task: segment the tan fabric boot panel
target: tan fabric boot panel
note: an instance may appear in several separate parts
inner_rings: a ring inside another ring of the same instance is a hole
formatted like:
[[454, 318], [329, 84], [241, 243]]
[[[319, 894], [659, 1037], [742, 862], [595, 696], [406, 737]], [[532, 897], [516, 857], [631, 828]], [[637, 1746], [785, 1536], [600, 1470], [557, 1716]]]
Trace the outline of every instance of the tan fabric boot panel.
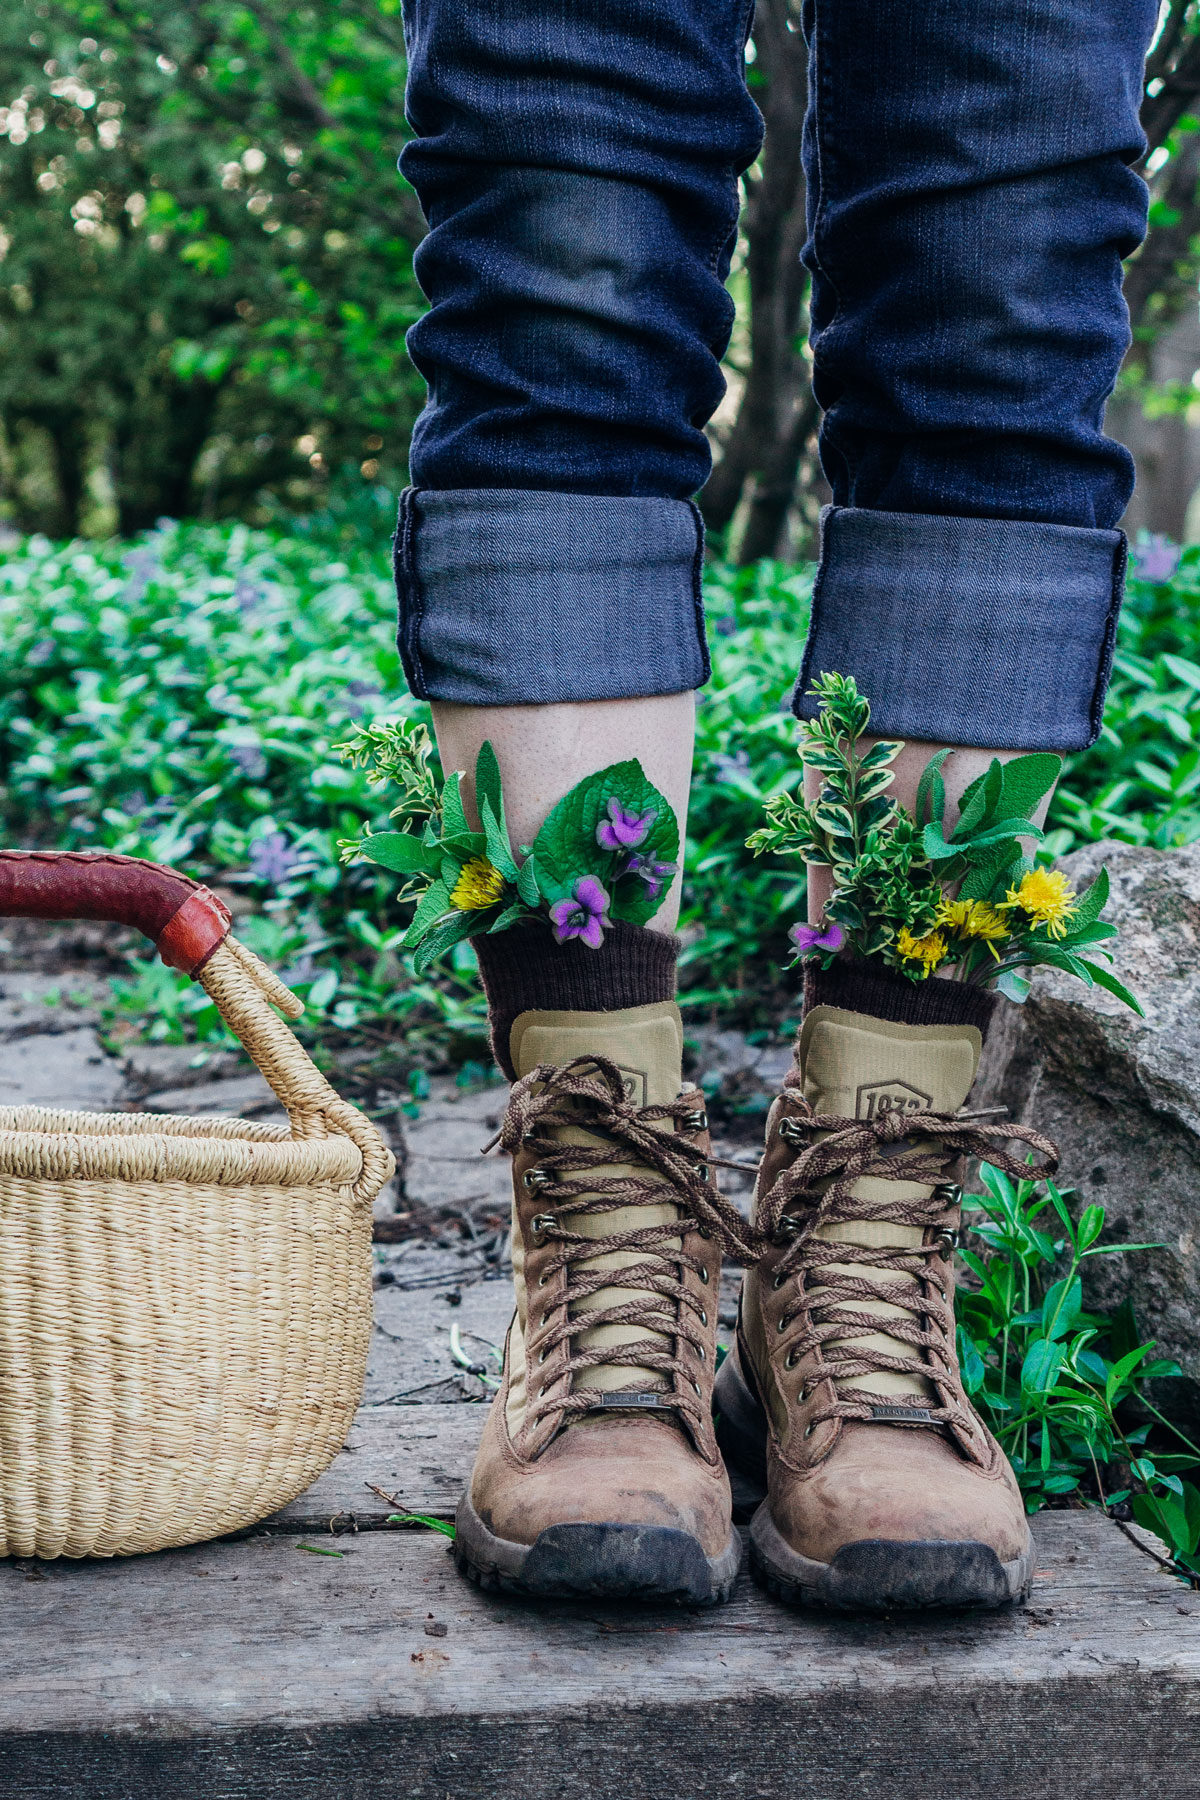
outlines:
[[[817, 1007], [806, 1016], [800, 1041], [805, 1096], [817, 1112], [868, 1120], [887, 1110], [954, 1112], [964, 1104], [973, 1082], [983, 1042], [977, 1027], [913, 1026], [892, 1023], [830, 1007]], [[820, 1227], [816, 1235], [826, 1241], [894, 1248], [919, 1246], [923, 1231], [890, 1223], [865, 1221]], [[935, 1400], [931, 1385], [914, 1376], [878, 1370], [865, 1385], [882, 1396], [906, 1395]], [[853, 1191], [867, 1200], [887, 1201], [922, 1195], [924, 1188], [863, 1178]], [[912, 1356], [911, 1347], [881, 1331], [877, 1336], [855, 1339], [857, 1346], [901, 1357]], [[898, 1279], [891, 1273], [835, 1263], [828, 1271], [883, 1283]], [[887, 1302], [861, 1301], [858, 1309], [882, 1319], [905, 1316], [903, 1309]]]
[[[613, 1060], [625, 1079], [627, 1097], [637, 1106], [660, 1105], [677, 1097], [681, 1087], [683, 1028], [678, 1006], [672, 1001], [606, 1013], [533, 1010], [517, 1017], [510, 1032], [510, 1050], [519, 1077], [545, 1062], [561, 1066], [577, 1057], [601, 1055]], [[567, 1216], [565, 1223], [581, 1236], [602, 1237], [624, 1229], [671, 1222], [679, 1215], [675, 1205], [658, 1208], [644, 1206], [592, 1216]], [[602, 1365], [589, 1372], [589, 1384], [601, 1390], [662, 1386], [659, 1372], [626, 1365]], [[646, 1340], [644, 1328], [606, 1323], [574, 1340], [578, 1349]], [[524, 1370], [512, 1364], [507, 1412], [510, 1432], [519, 1431], [525, 1407]], [[615, 1286], [598, 1290], [575, 1314], [636, 1299], [639, 1291]], [[525, 1327], [523, 1271], [518, 1268], [520, 1235], [514, 1211], [513, 1262], [522, 1335]], [[589, 1266], [599, 1269], [630, 1267], [641, 1260], [635, 1252], [614, 1252]], [[629, 1164], [605, 1164], [598, 1174], [617, 1176], [635, 1173]], [[564, 1130], [565, 1141], [594, 1142], [585, 1131]], [[664, 1349], [671, 1349], [671, 1340], [663, 1336]]]

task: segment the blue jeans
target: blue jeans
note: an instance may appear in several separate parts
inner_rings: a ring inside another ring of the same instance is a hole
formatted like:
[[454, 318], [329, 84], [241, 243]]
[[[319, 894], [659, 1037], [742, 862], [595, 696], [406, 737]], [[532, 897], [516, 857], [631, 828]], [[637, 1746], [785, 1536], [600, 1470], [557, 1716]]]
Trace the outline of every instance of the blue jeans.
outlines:
[[[1119, 265], [1145, 232], [1146, 188], [1130, 167], [1144, 148], [1136, 114], [1155, 0], [806, 0], [811, 92], [805, 151], [815, 393], [824, 411], [820, 455], [833, 490], [796, 699], [823, 668], [856, 675], [885, 734], [1005, 748], [1082, 748], [1098, 731], [1124, 569], [1124, 538], [1115, 527], [1133, 487], [1131, 458], [1103, 434], [1103, 409], [1129, 338]], [[416, 135], [400, 159], [431, 224], [416, 265], [431, 308], [408, 335], [411, 355], [428, 382], [396, 544], [402, 655], [415, 693], [483, 705], [656, 695], [695, 687], [708, 676], [699, 588], [703, 534], [692, 498], [710, 469], [703, 427], [717, 404], [733, 309], [724, 288], [737, 221], [737, 178], [758, 152], [762, 127], [744, 80], [750, 0], [407, 0], [408, 113]]]

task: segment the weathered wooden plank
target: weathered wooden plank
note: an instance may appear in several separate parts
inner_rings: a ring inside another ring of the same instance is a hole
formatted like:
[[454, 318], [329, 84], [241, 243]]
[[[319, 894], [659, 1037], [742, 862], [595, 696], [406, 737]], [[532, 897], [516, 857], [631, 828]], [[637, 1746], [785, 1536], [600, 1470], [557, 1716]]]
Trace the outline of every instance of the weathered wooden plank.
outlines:
[[343, 1532], [380, 1527], [395, 1508], [380, 1499], [372, 1488], [397, 1497], [408, 1511], [450, 1517], [470, 1471], [486, 1412], [486, 1405], [444, 1404], [359, 1409], [345, 1449], [330, 1468], [297, 1500], [265, 1522], [265, 1529], [285, 1532], [326, 1531]]
[[708, 1795], [917, 1800], [935, 1791], [950, 1800], [1138, 1800], [1193, 1800], [1200, 1703], [1200, 1604], [1098, 1517], [1057, 1513], [1036, 1522], [1041, 1572], [1032, 1605], [1004, 1614], [904, 1620], [834, 1619], [786, 1612], [743, 1581], [731, 1606], [708, 1614], [520, 1603], [478, 1593], [456, 1578], [443, 1542], [422, 1534], [374, 1532], [339, 1541], [339, 1557], [311, 1556], [290, 1536], [263, 1537], [122, 1562], [0, 1566], [0, 1797], [4, 1800], [276, 1800], [697, 1800]]

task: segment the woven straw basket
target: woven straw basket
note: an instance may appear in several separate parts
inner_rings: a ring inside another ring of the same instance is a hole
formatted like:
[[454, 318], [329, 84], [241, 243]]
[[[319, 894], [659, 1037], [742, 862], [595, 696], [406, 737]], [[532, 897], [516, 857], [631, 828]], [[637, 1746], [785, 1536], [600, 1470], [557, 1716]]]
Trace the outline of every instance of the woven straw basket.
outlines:
[[104, 920], [137, 927], [155, 941], [164, 961], [195, 977], [287, 1109], [287, 1126], [237, 1120], [0, 1107], [0, 1556], [112, 1556], [212, 1539], [257, 1521], [301, 1492], [340, 1450], [362, 1390], [370, 1326], [371, 1204], [394, 1165], [371, 1122], [337, 1096], [273, 1009], [297, 1018], [301, 1003], [229, 932], [230, 914], [214, 895], [173, 870], [118, 856], [0, 852], [0, 915]]

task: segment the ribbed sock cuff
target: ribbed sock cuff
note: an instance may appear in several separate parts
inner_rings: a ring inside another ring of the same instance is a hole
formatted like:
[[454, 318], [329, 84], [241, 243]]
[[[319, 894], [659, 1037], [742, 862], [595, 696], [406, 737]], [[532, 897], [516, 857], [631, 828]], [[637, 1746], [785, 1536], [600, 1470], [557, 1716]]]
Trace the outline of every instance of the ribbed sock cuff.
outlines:
[[885, 969], [876, 970], [858, 962], [835, 962], [828, 970], [812, 964], [805, 971], [804, 1001], [805, 1013], [822, 1004], [896, 1023], [919, 1025], [976, 1025], [985, 1041], [998, 998], [994, 993], [966, 983], [929, 977], [917, 983]]
[[676, 964], [681, 944], [677, 937], [622, 922], [612, 924], [598, 950], [573, 939], [558, 945], [550, 928], [539, 921], [473, 940], [488, 1005], [492, 1047], [497, 1063], [510, 1080], [516, 1077], [508, 1046], [512, 1024], [519, 1015], [529, 1010], [607, 1012], [672, 1000], [676, 991]]

